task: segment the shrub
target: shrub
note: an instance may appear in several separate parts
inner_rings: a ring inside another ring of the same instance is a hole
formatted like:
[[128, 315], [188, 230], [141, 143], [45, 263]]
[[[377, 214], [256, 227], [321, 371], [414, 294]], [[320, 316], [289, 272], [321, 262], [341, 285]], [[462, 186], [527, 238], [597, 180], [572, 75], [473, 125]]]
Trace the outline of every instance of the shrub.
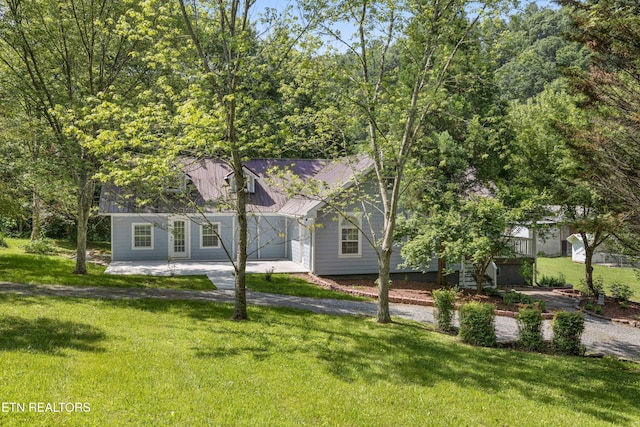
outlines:
[[533, 308], [526, 308], [519, 311], [517, 318], [519, 335], [518, 336], [518, 345], [522, 348], [528, 351], [539, 351], [542, 347], [543, 343], [542, 330], [542, 324], [543, 318], [540, 310]]
[[629, 303], [626, 301], [621, 301], [619, 305], [620, 305], [620, 308], [624, 309], [628, 309], [629, 307]]
[[25, 247], [25, 253], [38, 254], [43, 255], [56, 253], [56, 249], [52, 239], [42, 238], [41, 239], [31, 240]]
[[265, 274], [265, 279], [267, 282], [271, 282], [272, 280], [272, 276], [275, 270], [275, 267], [272, 266], [272, 267], [266, 269]]
[[538, 285], [544, 287], [562, 287], [566, 285], [566, 281], [565, 277], [562, 273], [557, 276], [550, 276], [542, 275], [541, 279], [538, 281]]
[[633, 292], [629, 285], [617, 282], [612, 282], [609, 287], [609, 290], [612, 296], [616, 298], [617, 300], [622, 302], [624, 301], [628, 301], [633, 294]]
[[460, 294], [460, 292], [455, 288], [453, 289], [444, 289], [434, 290], [432, 294], [434, 299], [435, 312], [435, 316], [437, 323], [439, 329], [448, 332], [452, 330], [452, 322], [455, 303]]
[[533, 304], [533, 299], [529, 295], [523, 294], [515, 291], [512, 291], [502, 294], [503, 302], [508, 305], [515, 304]]
[[8, 243], [7, 243], [5, 235], [2, 233], [0, 233], [0, 247], [7, 248], [8, 248]]
[[595, 307], [594, 312], [597, 314], [602, 314], [603, 308], [602, 310], [602, 306], [598, 305], [596, 306]]
[[529, 262], [524, 262], [520, 271], [521, 276], [524, 280], [525, 284], [530, 286], [533, 285], [533, 281], [534, 271], [533, 263]]
[[594, 309], [593, 302], [591, 301], [587, 301], [584, 306], [583, 308], [586, 310], [591, 311]]
[[577, 288], [581, 293], [583, 295], [587, 297], [598, 297], [599, 294], [604, 292], [604, 285], [602, 277], [593, 278], [593, 286], [595, 290], [595, 295], [591, 290], [586, 284], [585, 280], [581, 279]]
[[552, 341], [554, 349], [557, 353], [569, 355], [579, 355], [581, 352], [581, 335], [584, 329], [584, 317], [579, 313], [575, 313], [559, 311], [554, 315], [553, 322], [553, 339]]
[[482, 289], [487, 296], [493, 296], [500, 297], [503, 295], [502, 294], [499, 290], [499, 289], [491, 287], [486, 287]]
[[459, 310], [460, 326], [459, 335], [463, 341], [474, 345], [491, 347], [496, 345], [496, 337], [494, 325], [495, 309], [493, 305], [486, 303], [471, 302], [462, 305]]

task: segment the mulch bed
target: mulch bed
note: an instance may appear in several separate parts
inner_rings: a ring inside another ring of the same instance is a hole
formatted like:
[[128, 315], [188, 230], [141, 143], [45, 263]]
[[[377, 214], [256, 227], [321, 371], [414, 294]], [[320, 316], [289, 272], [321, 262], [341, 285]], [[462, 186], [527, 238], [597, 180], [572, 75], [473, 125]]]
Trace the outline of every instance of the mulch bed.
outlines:
[[[399, 280], [394, 280], [389, 293], [389, 302], [429, 306], [433, 306], [433, 300], [431, 292], [440, 288], [433, 283], [428, 283]], [[326, 288], [359, 296], [377, 298], [377, 287], [372, 279], [331, 279], [305, 275], [306, 279]], [[618, 322], [640, 327], [640, 303], [629, 302], [627, 309], [622, 309], [616, 300], [607, 297], [600, 316]], [[496, 306], [496, 314], [501, 316], [516, 317], [518, 310], [518, 306], [504, 304], [501, 298], [484, 295], [478, 295], [474, 290], [464, 289], [461, 297], [458, 301], [458, 305], [465, 302], [474, 301], [491, 303]], [[576, 290], [559, 290], [558, 293], [564, 293], [572, 297], [578, 297]], [[543, 313], [543, 317], [548, 318], [554, 316], [552, 312]], [[587, 313], [594, 314], [592, 311]]]

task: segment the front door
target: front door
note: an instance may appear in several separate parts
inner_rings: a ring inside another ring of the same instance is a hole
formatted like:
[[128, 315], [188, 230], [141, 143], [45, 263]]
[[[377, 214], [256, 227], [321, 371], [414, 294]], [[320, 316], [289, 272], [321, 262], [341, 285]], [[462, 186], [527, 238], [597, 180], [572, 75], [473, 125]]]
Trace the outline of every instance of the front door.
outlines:
[[169, 258], [189, 258], [189, 222], [184, 219], [173, 219], [169, 221]]

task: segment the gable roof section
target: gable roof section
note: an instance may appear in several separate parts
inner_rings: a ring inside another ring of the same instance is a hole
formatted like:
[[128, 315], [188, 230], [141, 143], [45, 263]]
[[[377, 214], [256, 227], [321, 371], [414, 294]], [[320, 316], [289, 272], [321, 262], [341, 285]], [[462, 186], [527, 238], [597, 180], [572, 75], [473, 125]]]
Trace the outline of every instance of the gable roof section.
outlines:
[[[369, 171], [373, 164], [370, 158], [363, 156], [357, 156], [337, 160], [309, 159], [257, 159], [245, 162], [244, 167], [255, 176], [255, 193], [247, 193], [247, 211], [253, 213], [276, 213], [292, 216], [302, 216], [323, 204], [322, 198], [310, 196], [289, 196], [286, 189], [301, 184], [316, 180], [324, 184], [329, 192], [334, 192], [352, 185], [355, 176]], [[232, 172], [228, 164], [212, 159], [188, 160], [183, 170], [190, 181], [194, 192], [196, 204], [207, 212], [232, 212], [219, 202], [230, 199], [229, 186], [226, 179]], [[151, 207], [137, 208], [130, 198], [125, 197], [126, 191], [107, 184], [102, 186], [99, 210], [101, 214], [152, 213], [184, 213], [189, 211], [178, 202], [164, 200]], [[272, 174], [274, 170], [282, 171], [282, 174]]]

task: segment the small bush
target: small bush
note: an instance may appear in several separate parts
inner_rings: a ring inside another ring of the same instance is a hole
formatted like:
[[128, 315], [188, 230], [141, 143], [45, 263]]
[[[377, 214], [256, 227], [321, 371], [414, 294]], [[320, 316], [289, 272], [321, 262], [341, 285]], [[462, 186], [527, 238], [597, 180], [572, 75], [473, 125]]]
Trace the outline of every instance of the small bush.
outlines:
[[628, 301], [633, 294], [633, 292], [629, 285], [617, 282], [612, 282], [609, 287], [609, 290], [612, 296], [616, 298], [617, 300], [622, 302], [624, 301]]
[[543, 275], [539, 281], [538, 280], [538, 285], [542, 287], [565, 287], [566, 283], [565, 275], [561, 274], [558, 276], [549, 276]]
[[437, 323], [439, 329], [448, 332], [452, 330], [452, 322], [455, 305], [455, 303], [460, 294], [459, 290], [455, 289], [444, 289], [434, 290], [432, 294], [434, 299], [435, 312], [435, 316]]
[[2, 233], [0, 233], [0, 247], [7, 248], [8, 248], [8, 243], [7, 243], [5, 235]]
[[512, 291], [502, 294], [503, 302], [508, 305], [517, 304], [533, 304], [533, 299], [529, 295], [523, 294], [515, 291]]
[[518, 336], [518, 345], [525, 350], [530, 351], [539, 351], [542, 347], [543, 343], [542, 330], [542, 324], [543, 318], [540, 310], [533, 308], [526, 308], [519, 311], [517, 318], [519, 335]]
[[533, 285], [533, 281], [534, 271], [533, 263], [529, 262], [524, 262], [520, 271], [520, 273], [526, 285], [532, 286]]
[[584, 329], [584, 317], [579, 313], [575, 313], [559, 311], [555, 315], [553, 321], [553, 339], [552, 341], [554, 349], [557, 353], [569, 355], [579, 355], [581, 352], [581, 336]]
[[621, 306], [619, 307], [623, 309], [627, 309], [629, 308], [629, 304], [628, 301], [621, 301], [619, 305]]
[[43, 255], [52, 254], [56, 253], [56, 249], [54, 243], [51, 239], [44, 238], [38, 239], [30, 241], [25, 247], [25, 252], [27, 253]]
[[577, 288], [581, 293], [583, 295], [587, 297], [598, 297], [599, 294], [604, 292], [604, 285], [602, 277], [593, 278], [593, 286], [595, 290], [595, 293], [591, 291], [591, 290], [586, 284], [585, 280], [581, 279]]
[[592, 301], [587, 301], [583, 307], [584, 309], [589, 311], [593, 311], [594, 308], [593, 303]]
[[502, 295], [502, 293], [496, 288], [490, 287], [487, 287], [483, 288], [483, 290], [486, 295], [489, 296], [501, 297]]
[[493, 305], [486, 303], [471, 302], [462, 305], [459, 310], [460, 327], [459, 334], [462, 340], [467, 343], [480, 346], [491, 347], [496, 345], [496, 337], [494, 325], [495, 309]]
[[603, 308], [602, 310], [602, 306], [598, 305], [596, 305], [594, 310], [595, 314], [602, 314]]
[[272, 280], [272, 276], [275, 270], [275, 267], [272, 266], [272, 267], [266, 269], [265, 274], [265, 279], [267, 282], [271, 282]]

